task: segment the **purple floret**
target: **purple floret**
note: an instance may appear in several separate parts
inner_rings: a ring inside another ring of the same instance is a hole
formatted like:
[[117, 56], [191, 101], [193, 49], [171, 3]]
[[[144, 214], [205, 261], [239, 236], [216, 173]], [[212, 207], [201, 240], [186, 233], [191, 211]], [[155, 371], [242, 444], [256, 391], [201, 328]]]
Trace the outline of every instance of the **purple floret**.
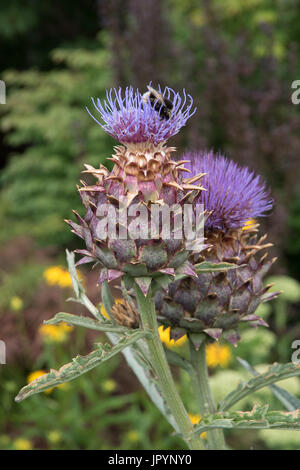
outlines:
[[197, 202], [203, 204], [205, 210], [212, 211], [205, 224], [206, 229], [211, 230], [227, 230], [231, 228], [238, 228], [243, 226], [247, 220], [263, 216], [273, 207], [273, 201], [264, 181], [247, 167], [242, 167], [220, 155], [216, 155], [212, 152], [204, 152], [186, 153], [182, 158], [191, 162], [184, 165], [192, 171], [191, 176], [200, 173], [208, 173], [201, 179], [201, 185], [208, 191], [201, 191]]
[[106, 100], [101, 103], [99, 99], [92, 101], [101, 118], [100, 122], [87, 110], [93, 119], [110, 135], [118, 141], [122, 143], [136, 143], [149, 141], [155, 144], [165, 141], [179, 132], [179, 131], [186, 123], [189, 118], [195, 113], [196, 109], [193, 109], [193, 99], [183, 91], [183, 97], [167, 86], [162, 93], [160, 86], [158, 90], [166, 98], [172, 101], [173, 105], [172, 111], [169, 119], [162, 119], [159, 113], [149, 101], [145, 103], [143, 96], [138, 90], [135, 90], [131, 87], [126, 87], [124, 97], [121, 87], [117, 90], [114, 88], [106, 92]]

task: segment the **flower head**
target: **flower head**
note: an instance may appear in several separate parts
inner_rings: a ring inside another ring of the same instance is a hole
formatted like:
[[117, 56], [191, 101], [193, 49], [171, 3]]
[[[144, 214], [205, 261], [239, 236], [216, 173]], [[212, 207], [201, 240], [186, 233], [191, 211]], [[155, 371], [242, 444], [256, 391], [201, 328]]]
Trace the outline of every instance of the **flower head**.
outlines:
[[171, 329], [170, 327], [166, 328], [162, 325], [158, 328], [159, 335], [161, 340], [165, 345], [168, 348], [179, 347], [186, 343], [187, 339], [187, 335], [184, 335], [177, 339], [178, 340], [172, 339], [170, 338]]
[[[106, 92], [106, 99], [103, 103], [98, 99], [95, 101], [92, 97], [92, 101], [101, 118], [102, 122], [99, 122], [87, 108], [87, 110], [93, 119], [110, 135], [121, 143], [132, 143], [151, 142], [155, 145], [168, 139], [179, 132], [179, 131], [186, 123], [189, 118], [195, 113], [196, 109], [193, 109], [193, 99], [183, 91], [183, 98], [171, 88], [167, 87], [162, 91], [159, 85], [158, 89], [159, 93], [168, 100], [172, 102], [172, 108], [169, 119], [163, 119], [157, 105], [157, 102], [145, 101], [142, 94], [138, 90], [134, 90], [133, 87], [126, 87], [124, 97], [121, 88], [117, 90], [114, 88]], [[187, 97], [190, 102], [187, 104]]]
[[141, 437], [138, 431], [134, 430], [130, 430], [126, 435], [127, 438], [129, 442], [134, 443], [135, 443], [139, 441]]
[[[202, 418], [200, 414], [196, 414], [188, 413], [190, 420], [194, 426], [195, 425], [198, 424], [201, 420]], [[207, 435], [206, 436], [206, 432], [204, 432], [200, 434], [200, 436], [202, 439], [206, 439]]]
[[242, 229], [244, 231], [253, 230], [251, 229], [255, 228], [256, 224], [256, 220], [254, 219], [248, 219], [243, 226]]
[[21, 298], [17, 296], [13, 296], [10, 300], [10, 306], [11, 310], [12, 310], [16, 312], [22, 310], [23, 306], [23, 302]]
[[104, 392], [110, 393], [115, 391], [117, 387], [117, 383], [112, 379], [107, 379], [103, 382], [102, 383], [102, 388]]
[[206, 347], [207, 366], [214, 368], [218, 366], [219, 364], [222, 368], [227, 367], [232, 357], [230, 346], [226, 345], [219, 344], [215, 342], [210, 344]]
[[68, 333], [73, 330], [73, 327], [66, 324], [66, 323], [62, 322], [62, 323], [58, 325], [44, 324], [39, 327], [39, 332], [46, 341], [60, 343], [60, 342], [64, 342], [67, 338], [68, 337]]
[[15, 440], [13, 443], [15, 449], [24, 451], [27, 450], [32, 450], [33, 448], [31, 441], [28, 439], [20, 437], [20, 438], [15, 439]]
[[54, 445], [61, 441], [62, 437], [61, 433], [58, 431], [54, 430], [49, 432], [47, 437], [48, 437], [49, 442]]
[[204, 209], [211, 213], [205, 223], [206, 230], [220, 230], [224, 231], [235, 228], [241, 228], [251, 219], [263, 216], [272, 208], [273, 202], [261, 177], [256, 175], [246, 167], [242, 167], [220, 155], [216, 155], [211, 152], [207, 153], [187, 153], [182, 157], [191, 162], [186, 164], [194, 176], [200, 172], [207, 173], [202, 180], [203, 185], [207, 190], [199, 194], [198, 202], [204, 205]]
[[[44, 271], [43, 275], [45, 280], [47, 284], [51, 286], [53, 285], [57, 285], [62, 288], [65, 288], [72, 287], [72, 280], [68, 270], [60, 266], [50, 266]], [[83, 278], [80, 272], [78, 270], [77, 272], [78, 277], [81, 281]]]
[[[170, 221], [170, 236], [166, 236], [165, 225], [157, 221], [155, 235], [150, 226], [154, 211], [164, 205], [174, 208], [174, 203], [183, 210], [187, 197], [190, 202], [203, 187], [186, 182], [183, 173], [188, 171], [182, 162], [173, 160], [170, 155], [176, 149], [166, 145], [166, 139], [177, 133], [193, 113], [191, 100], [186, 106], [187, 96], [182, 100], [179, 94], [166, 87], [162, 99], [152, 87], [144, 96], [130, 87], [122, 93], [121, 89], [108, 91], [106, 102], [102, 103], [98, 100], [96, 106], [102, 118], [100, 125], [110, 134], [124, 144], [115, 146], [113, 155], [109, 159], [115, 164], [110, 172], [102, 163], [98, 169], [87, 164], [84, 173], [94, 175], [96, 184], [89, 185], [83, 181], [82, 186], [78, 188], [84, 206], [86, 210], [84, 218], [74, 211], [78, 224], [71, 220], [66, 220], [76, 235], [84, 240], [85, 248], [74, 251], [83, 256], [76, 265], [96, 262], [100, 269], [98, 284], [125, 276], [131, 279], [142, 277], [151, 278], [150, 282], [156, 283], [155, 277], [173, 276], [179, 271], [183, 274], [191, 274], [193, 268], [189, 260], [190, 250], [190, 239], [186, 231], [179, 237], [174, 216]], [[139, 279], [141, 288], [146, 296], [150, 285], [149, 280]], [[163, 114], [157, 102], [161, 100], [166, 108]], [[117, 311], [119, 316], [121, 307]]]
[[60, 266], [51, 266], [45, 270], [43, 274], [46, 281], [48, 285], [58, 285], [63, 288], [66, 287], [72, 287], [72, 283], [71, 278], [67, 270], [66, 270]]

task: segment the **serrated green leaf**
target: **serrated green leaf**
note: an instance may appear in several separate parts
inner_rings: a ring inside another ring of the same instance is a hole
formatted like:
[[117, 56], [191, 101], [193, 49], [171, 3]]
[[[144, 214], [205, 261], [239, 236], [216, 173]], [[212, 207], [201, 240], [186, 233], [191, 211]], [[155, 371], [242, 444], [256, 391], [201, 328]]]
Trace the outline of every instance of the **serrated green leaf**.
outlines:
[[230, 409], [233, 405], [242, 399], [246, 396], [260, 389], [287, 378], [300, 375], [300, 364], [295, 364], [291, 363], [283, 364], [274, 363], [268, 370], [266, 373], [260, 374], [246, 382], [243, 381], [239, 383], [235, 390], [234, 390], [226, 396], [224, 400], [220, 403], [219, 408], [222, 411]]
[[[286, 390], [276, 385], [269, 385], [268, 387], [273, 393], [281, 402], [286, 408], [288, 411], [292, 411], [298, 409], [300, 409], [300, 400], [296, 397], [291, 394]], [[259, 374], [247, 361], [238, 357], [237, 358], [237, 359], [243, 367], [244, 367], [254, 376], [258, 376]]]
[[19, 402], [33, 395], [74, 379], [94, 368], [136, 342], [150, 333], [140, 330], [132, 330], [134, 331], [127, 332], [122, 336], [120, 338], [117, 344], [113, 346], [107, 343], [102, 343], [98, 344], [96, 349], [86, 356], [77, 356], [69, 363], [62, 366], [58, 371], [52, 370], [48, 373], [40, 377], [21, 389], [15, 400]]
[[79, 326], [94, 330], [105, 332], [112, 332], [121, 334], [128, 330], [127, 328], [114, 324], [109, 321], [104, 321], [100, 322], [88, 317], [75, 315], [63, 312], [59, 312], [51, 319], [44, 322], [46, 324], [52, 324], [56, 325], [62, 322], [65, 322], [72, 325]]
[[194, 268], [197, 273], [208, 272], [212, 272], [227, 271], [227, 270], [240, 268], [243, 265], [235, 265], [237, 264], [222, 262], [224, 263], [213, 263], [204, 261], [198, 264], [194, 265]]
[[277, 429], [300, 430], [300, 409], [288, 412], [284, 411], [268, 411], [269, 405], [255, 405], [251, 411], [221, 412], [202, 417], [200, 422], [194, 429], [194, 433], [199, 434], [203, 432], [218, 428], [223, 429], [225, 428], [230, 429]]

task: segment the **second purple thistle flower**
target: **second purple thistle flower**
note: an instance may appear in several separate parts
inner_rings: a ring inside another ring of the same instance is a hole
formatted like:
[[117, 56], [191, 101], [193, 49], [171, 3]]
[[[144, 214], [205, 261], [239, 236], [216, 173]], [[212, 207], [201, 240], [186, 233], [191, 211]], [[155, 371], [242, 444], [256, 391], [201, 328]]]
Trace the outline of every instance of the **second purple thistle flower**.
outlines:
[[[193, 253], [193, 263], [209, 262], [214, 263], [232, 263], [239, 268], [221, 272], [199, 272], [198, 278], [190, 277], [169, 284], [167, 293], [161, 292], [156, 295], [156, 305], [159, 322], [166, 327], [171, 325], [171, 337], [179, 337], [187, 333], [204, 333], [214, 339], [218, 339], [222, 336], [235, 345], [240, 338], [238, 328], [244, 321], [253, 326], [268, 325], [254, 313], [261, 302], [265, 302], [277, 296], [278, 292], [268, 292], [269, 286], [264, 286], [263, 279], [276, 259], [267, 259], [267, 253], [260, 256], [260, 252], [269, 248], [272, 244], [266, 242], [266, 235], [258, 237], [259, 224], [254, 219], [263, 216], [272, 208], [273, 202], [263, 180], [246, 167], [242, 167], [220, 155], [215, 155], [211, 152], [185, 153], [183, 158], [190, 161], [187, 165], [194, 175], [199, 171], [205, 173], [202, 182], [207, 190], [199, 193], [195, 202], [203, 205], [208, 216], [205, 222], [204, 234], [209, 247], [200, 253]], [[253, 222], [247, 225], [250, 218]]]
[[197, 199], [197, 202], [204, 205], [205, 210], [210, 214], [206, 220], [205, 227], [207, 231], [213, 231], [220, 230], [225, 232], [230, 229], [235, 229], [243, 227], [247, 220], [266, 216], [273, 206], [273, 200], [261, 176], [257, 175], [246, 166], [241, 166], [221, 155], [215, 155], [212, 151], [208, 152], [187, 152], [181, 157], [185, 160], [190, 161], [185, 166], [191, 170], [191, 176], [201, 172], [205, 174], [202, 179], [202, 184], [207, 190], [200, 193]]

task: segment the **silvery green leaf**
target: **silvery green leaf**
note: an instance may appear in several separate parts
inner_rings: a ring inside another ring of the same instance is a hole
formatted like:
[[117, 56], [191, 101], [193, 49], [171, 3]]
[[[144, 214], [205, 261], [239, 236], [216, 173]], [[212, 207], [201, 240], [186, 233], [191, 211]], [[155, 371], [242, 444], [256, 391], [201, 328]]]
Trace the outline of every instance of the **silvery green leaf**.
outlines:
[[115, 345], [112, 346], [107, 343], [99, 343], [94, 351], [85, 356], [77, 356], [69, 363], [62, 366], [58, 371], [52, 370], [48, 373], [38, 378], [21, 389], [15, 400], [19, 402], [33, 395], [74, 379], [94, 368], [123, 350], [145, 336], [147, 333], [141, 330], [133, 330], [123, 334]]
[[260, 389], [287, 378], [300, 375], [300, 364], [296, 364], [292, 363], [282, 364], [274, 363], [268, 370], [268, 371], [262, 374], [259, 374], [251, 379], [247, 382], [243, 381], [239, 383], [235, 390], [234, 390], [226, 396], [224, 400], [220, 403], [219, 408], [222, 411], [230, 409], [233, 405], [242, 399], [246, 396]]
[[300, 430], [300, 409], [292, 411], [268, 411], [269, 405], [255, 405], [251, 411], [221, 412], [202, 417], [200, 423], [194, 427], [194, 433], [198, 434], [213, 429], [275, 429]]
[[109, 321], [98, 321], [88, 317], [70, 314], [71, 313], [59, 312], [51, 319], [44, 322], [46, 324], [53, 324], [55, 325], [64, 322], [76, 326], [81, 326], [90, 329], [105, 332], [113, 332], [122, 334], [129, 329], [116, 324]]
[[[286, 390], [276, 385], [269, 385], [268, 387], [273, 393], [281, 402], [286, 408], [288, 411], [292, 411], [296, 409], [300, 409], [300, 400], [296, 397], [291, 394]], [[244, 367], [254, 376], [258, 376], [259, 374], [247, 361], [237, 357], [237, 359], [243, 367]]]

